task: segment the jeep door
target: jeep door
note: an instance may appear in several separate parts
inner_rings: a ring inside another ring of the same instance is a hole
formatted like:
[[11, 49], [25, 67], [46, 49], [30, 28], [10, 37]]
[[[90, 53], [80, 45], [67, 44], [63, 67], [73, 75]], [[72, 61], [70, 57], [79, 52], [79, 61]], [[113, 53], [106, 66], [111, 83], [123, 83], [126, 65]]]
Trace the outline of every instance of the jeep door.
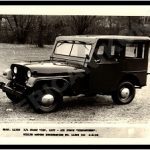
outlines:
[[122, 54], [124, 47], [118, 41], [110, 40], [104, 40], [98, 42], [95, 50], [90, 64], [89, 65], [89, 71], [90, 69], [89, 78], [89, 88], [91, 92], [102, 93], [109, 93], [114, 89], [116, 84], [120, 77], [120, 62], [122, 55]]

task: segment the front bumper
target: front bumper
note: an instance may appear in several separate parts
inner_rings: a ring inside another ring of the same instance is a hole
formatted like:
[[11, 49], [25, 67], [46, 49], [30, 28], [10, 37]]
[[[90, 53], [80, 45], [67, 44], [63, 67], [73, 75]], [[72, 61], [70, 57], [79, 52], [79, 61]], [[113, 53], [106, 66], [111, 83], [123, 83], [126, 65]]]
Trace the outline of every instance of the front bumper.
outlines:
[[14, 95], [18, 97], [22, 97], [23, 95], [23, 93], [19, 91], [18, 91], [15, 89], [13, 89], [5, 84], [4, 82], [0, 82], [0, 90], [1, 88], [3, 92], [8, 93]]

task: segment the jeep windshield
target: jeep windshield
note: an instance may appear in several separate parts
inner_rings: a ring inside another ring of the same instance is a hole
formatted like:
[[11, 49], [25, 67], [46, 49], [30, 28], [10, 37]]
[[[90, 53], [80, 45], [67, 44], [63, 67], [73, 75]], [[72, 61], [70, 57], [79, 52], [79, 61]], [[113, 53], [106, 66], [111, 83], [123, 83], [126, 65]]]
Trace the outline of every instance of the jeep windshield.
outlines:
[[80, 41], [58, 41], [55, 47], [54, 54], [61, 55], [69, 56], [72, 57], [76, 57], [85, 58], [87, 54], [88, 55], [89, 55], [92, 47], [92, 44], [87, 43]]

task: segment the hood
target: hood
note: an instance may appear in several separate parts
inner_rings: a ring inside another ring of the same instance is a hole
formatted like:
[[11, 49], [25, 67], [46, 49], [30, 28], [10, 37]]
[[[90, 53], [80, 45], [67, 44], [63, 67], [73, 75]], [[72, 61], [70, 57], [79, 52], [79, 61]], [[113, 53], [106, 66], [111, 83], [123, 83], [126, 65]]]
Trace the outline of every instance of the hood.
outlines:
[[70, 65], [68, 65], [64, 63], [54, 62], [56, 63], [48, 62], [34, 62], [28, 63], [22, 62], [24, 63], [17, 63], [16, 65], [22, 66], [26, 66], [25, 67], [30, 69], [32, 73], [41, 74], [54, 74], [61, 73], [59, 74], [63, 73], [61, 74], [67, 73], [65, 74], [72, 73], [85, 72], [85, 70], [78, 67], [78, 68], [74, 66], [69, 64]]

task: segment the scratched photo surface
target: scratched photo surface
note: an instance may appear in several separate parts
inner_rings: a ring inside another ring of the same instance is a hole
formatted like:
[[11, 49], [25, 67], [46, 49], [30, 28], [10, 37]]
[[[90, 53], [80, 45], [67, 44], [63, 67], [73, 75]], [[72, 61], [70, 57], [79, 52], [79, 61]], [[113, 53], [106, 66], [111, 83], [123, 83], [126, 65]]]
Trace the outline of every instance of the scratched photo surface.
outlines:
[[[67, 35], [120, 35], [143, 36], [150, 36], [150, 16], [86, 16], [82, 15], [78, 16], [72, 15], [68, 16], [36, 15], [0, 15], [0, 82], [9, 82], [3, 75], [3, 72], [10, 67], [10, 64], [27, 61], [34, 61], [49, 60], [52, 52], [56, 36]], [[150, 122], [150, 117], [149, 113], [150, 107], [150, 103], [149, 99], [150, 95], [149, 88], [150, 90], [150, 75], [147, 75], [147, 85], [140, 89], [136, 89], [136, 94], [134, 99], [130, 104], [124, 105], [115, 105], [111, 96], [98, 94], [94, 97], [86, 97], [85, 95], [71, 96], [67, 96], [63, 97], [63, 104], [60, 109], [54, 112], [40, 114], [36, 113], [26, 100], [23, 100], [16, 104], [12, 103], [5, 93], [0, 90], [0, 123], [34, 123], [35, 128], [37, 121], [38, 123], [75, 124], [84, 124], [86, 123], [99, 125], [104, 124], [108, 125], [111, 124], [115, 125], [122, 124], [144, 124], [148, 125]], [[100, 132], [100, 137], [110, 138], [117, 137], [149, 137], [149, 129], [144, 131], [144, 128], [136, 128], [135, 130], [131, 128], [123, 130], [119, 127], [112, 130], [104, 127]], [[149, 55], [148, 72], [150, 72], [150, 52]]]

